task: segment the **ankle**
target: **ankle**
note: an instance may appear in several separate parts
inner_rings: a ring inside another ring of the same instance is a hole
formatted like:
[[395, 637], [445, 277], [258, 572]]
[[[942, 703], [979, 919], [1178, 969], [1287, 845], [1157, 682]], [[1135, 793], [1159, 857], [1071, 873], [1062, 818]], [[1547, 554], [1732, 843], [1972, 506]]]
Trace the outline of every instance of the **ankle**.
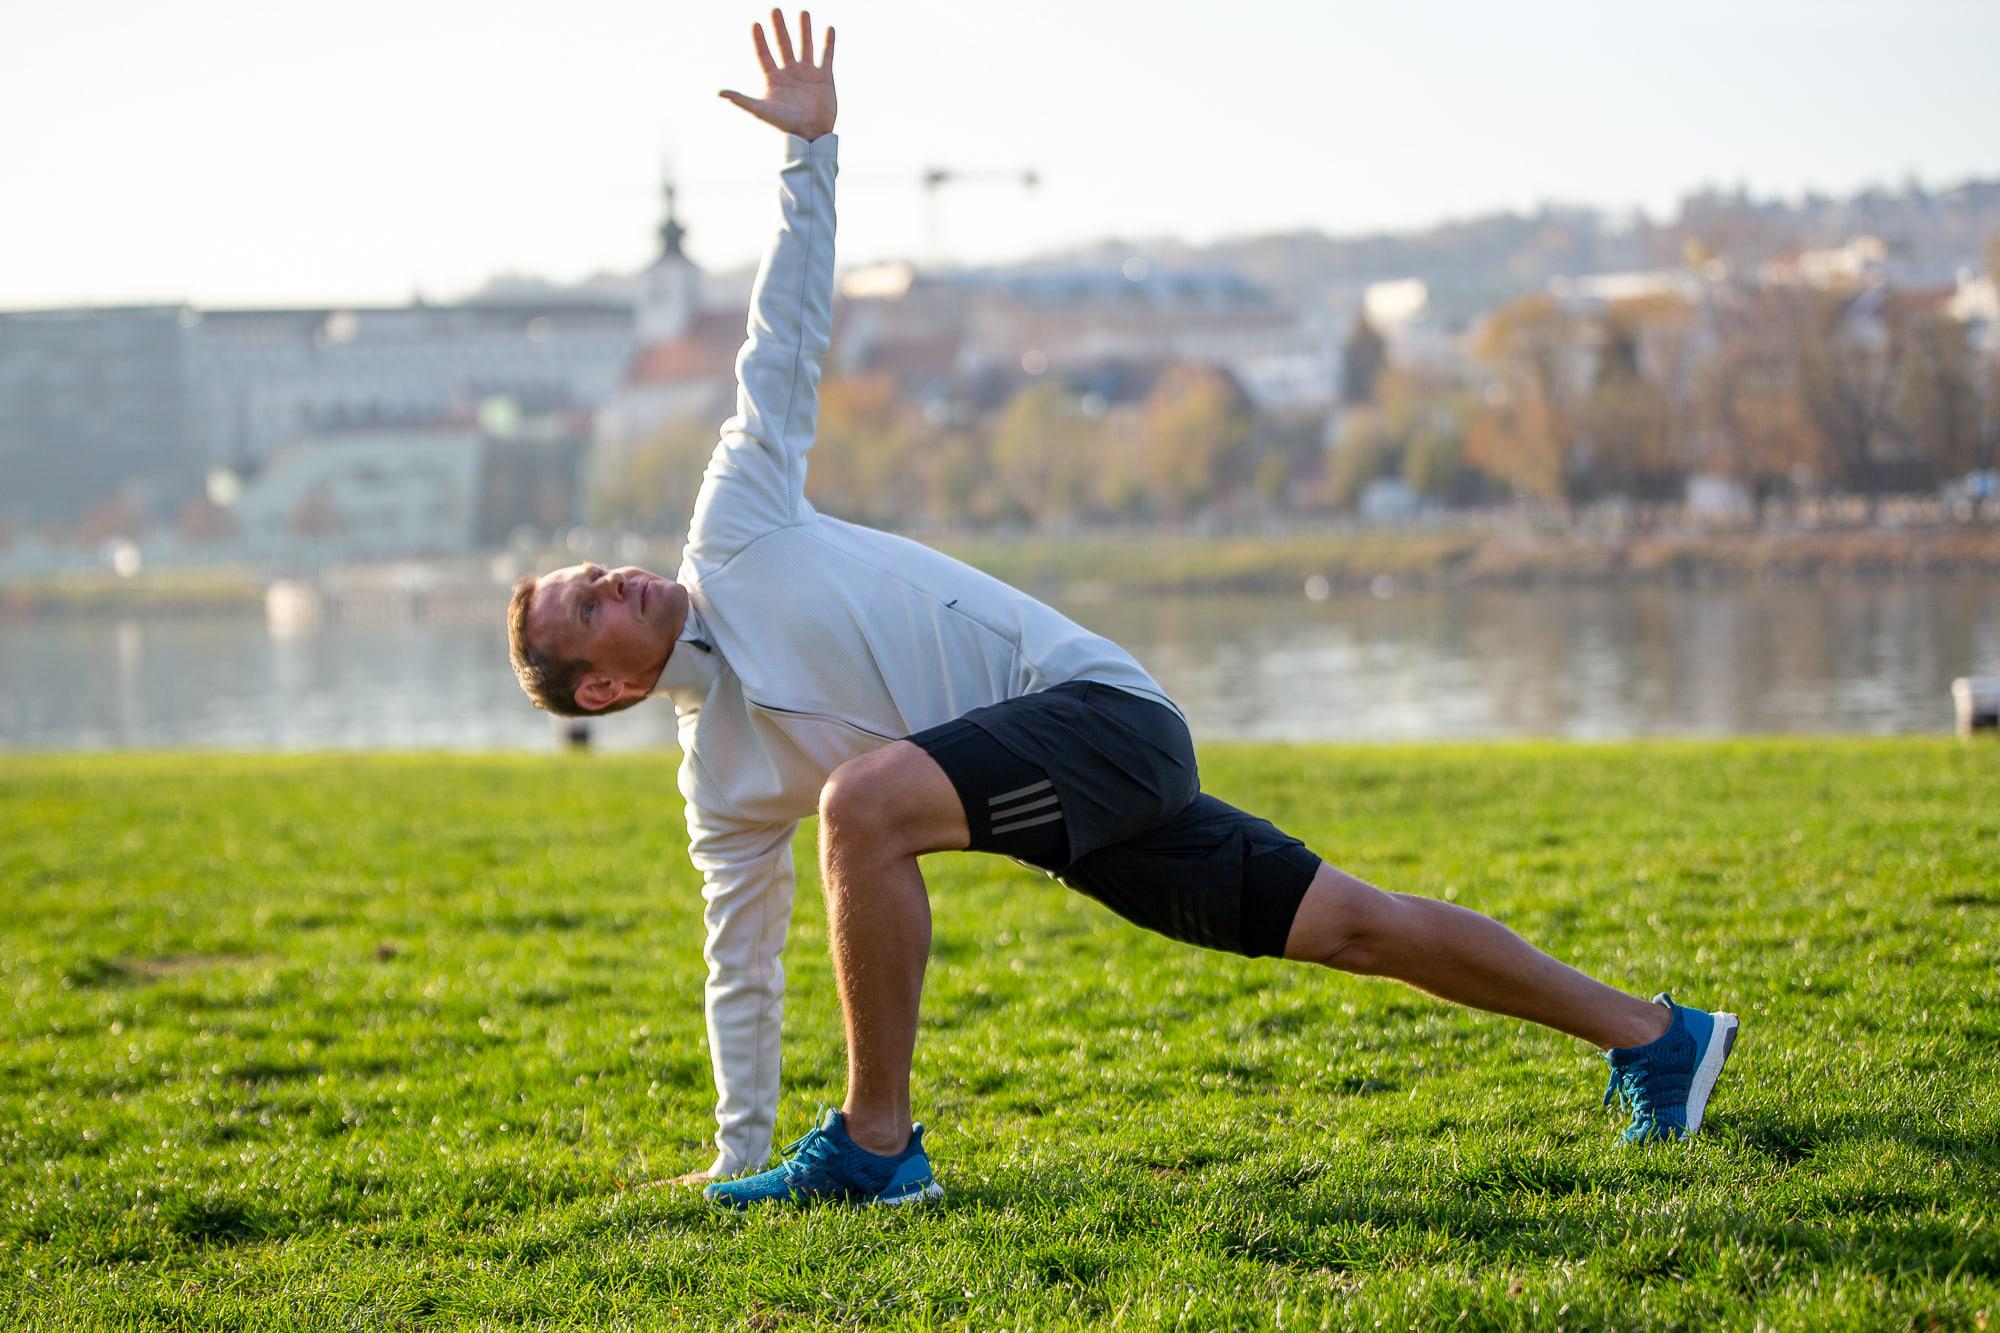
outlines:
[[1630, 1021], [1624, 1024], [1618, 1039], [1606, 1049], [1626, 1049], [1648, 1045], [1665, 1035], [1672, 1025], [1672, 1011], [1665, 1006], [1655, 1003], [1647, 1003], [1643, 1006], [1644, 1012], [1634, 1009]]
[[900, 1153], [910, 1142], [912, 1127], [908, 1115], [858, 1113], [852, 1109], [843, 1109], [844, 1128], [850, 1140], [865, 1151], [878, 1156], [891, 1157]]

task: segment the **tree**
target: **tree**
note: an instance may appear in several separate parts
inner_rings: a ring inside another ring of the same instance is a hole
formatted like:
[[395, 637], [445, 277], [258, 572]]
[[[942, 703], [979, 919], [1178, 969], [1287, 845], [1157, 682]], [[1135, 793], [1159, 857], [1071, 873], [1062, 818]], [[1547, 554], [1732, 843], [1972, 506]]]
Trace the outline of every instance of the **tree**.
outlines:
[[1701, 468], [1735, 480], [1761, 497], [1815, 475], [1825, 449], [1799, 391], [1796, 373], [1794, 294], [1777, 291], [1737, 291], [1716, 308], [1717, 340], [1713, 351], [1694, 372], [1691, 409]]
[[1467, 421], [1471, 410], [1465, 394], [1457, 391], [1439, 401], [1411, 433], [1403, 448], [1402, 477], [1413, 493], [1428, 500], [1446, 504], [1474, 503], [1487, 491], [1487, 479], [1468, 459]]
[[1148, 396], [1141, 416], [1152, 490], [1159, 512], [1171, 517], [1183, 516], [1247, 484], [1254, 466], [1255, 417], [1246, 398], [1229, 375], [1210, 366], [1175, 367], [1162, 376]]
[[1379, 408], [1362, 406], [1349, 409], [1342, 419], [1340, 434], [1333, 453], [1328, 481], [1331, 499], [1336, 508], [1350, 509], [1356, 506], [1369, 485], [1376, 480], [1393, 474], [1399, 466], [1399, 455], [1389, 437], [1383, 413]]
[[1508, 485], [1516, 495], [1566, 503], [1571, 499], [1565, 447], [1567, 432], [1564, 416], [1550, 401], [1539, 381], [1530, 377], [1513, 384], [1497, 384], [1468, 425], [1466, 459]]
[[1467, 457], [1479, 467], [1511, 485], [1517, 494], [1567, 503], [1573, 499], [1571, 457], [1577, 439], [1578, 383], [1582, 353], [1575, 321], [1551, 297], [1531, 295], [1504, 306], [1490, 318], [1479, 339], [1479, 355], [1495, 370], [1495, 380], [1486, 402], [1469, 426]]
[[995, 427], [991, 447], [992, 481], [1003, 494], [1002, 512], [1025, 516], [1032, 521], [1072, 517], [1083, 506], [1093, 486], [1096, 461], [1093, 447], [1094, 425], [1060, 382], [1041, 379], [1021, 391], [1008, 403]]
[[887, 374], [848, 378], [829, 376], [821, 385], [819, 426], [807, 478], [808, 495], [825, 509], [860, 522], [894, 526], [922, 507], [927, 489], [923, 465], [927, 449], [914, 417], [899, 399], [899, 384]]
[[990, 499], [989, 483], [991, 470], [983, 441], [972, 432], [949, 432], [939, 437], [931, 449], [932, 463], [928, 478], [926, 509], [932, 519], [943, 524], [990, 523], [997, 515], [985, 505]]
[[592, 523], [603, 527], [623, 527], [678, 535], [685, 533], [708, 459], [716, 446], [716, 426], [705, 420], [686, 418], [665, 423], [642, 442], [614, 453], [600, 452], [593, 460], [587, 512]]
[[1902, 327], [1903, 353], [1898, 359], [1894, 406], [1902, 433], [1918, 455], [1934, 483], [1958, 477], [1970, 471], [1994, 466], [1996, 445], [2000, 445], [2000, 417], [1990, 376], [1982, 377], [1964, 325], [1939, 311], [1915, 316]]
[[1341, 402], [1349, 406], [1374, 401], [1377, 380], [1387, 364], [1387, 349], [1385, 341], [1363, 312], [1356, 315], [1355, 322], [1343, 346], [1341, 370], [1342, 377]]
[[1853, 298], [1814, 292], [1802, 294], [1789, 303], [1792, 316], [1791, 345], [1796, 360], [1794, 372], [1801, 402], [1821, 447], [1817, 470], [1827, 483], [1866, 493], [1878, 490], [1876, 454], [1881, 432], [1889, 421], [1902, 341], [1886, 317], [1868, 308], [1881, 297], [1872, 291]]
[[1685, 461], [1680, 452], [1689, 417], [1683, 395], [1692, 311], [1679, 298], [1657, 295], [1610, 302], [1597, 321], [1598, 343], [1592, 386], [1577, 415], [1580, 434], [1572, 464], [1580, 492], [1666, 499], [1680, 489]]

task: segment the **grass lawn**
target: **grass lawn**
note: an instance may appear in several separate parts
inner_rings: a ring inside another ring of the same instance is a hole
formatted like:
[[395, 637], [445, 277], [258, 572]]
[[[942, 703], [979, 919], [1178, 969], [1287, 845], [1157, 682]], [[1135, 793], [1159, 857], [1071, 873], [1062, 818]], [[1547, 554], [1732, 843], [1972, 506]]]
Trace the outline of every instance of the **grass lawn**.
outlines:
[[[1209, 746], [1205, 785], [1274, 819], [1380, 886], [1441, 895], [1490, 913], [1607, 982], [1741, 1013], [1745, 1033], [1695, 1144], [1618, 1148], [1600, 1059], [1570, 1038], [1443, 1005], [1387, 982], [1198, 952], [1145, 934], [1008, 861], [953, 855], [928, 862], [937, 923], [915, 1093], [947, 1199], [926, 1209], [712, 1215], [693, 1192], [649, 1183], [707, 1164], [712, 1094], [703, 1037], [700, 884], [685, 862], [673, 757], [8, 757], [0, 767], [0, 1148], [0, 1326], [411, 1327], [426, 1325], [1140, 1327], [1993, 1327], [2000, 1306], [2000, 747], [1903, 740], [1353, 748]], [[784, 1138], [841, 1095], [842, 1050], [807, 825], [789, 960]]]

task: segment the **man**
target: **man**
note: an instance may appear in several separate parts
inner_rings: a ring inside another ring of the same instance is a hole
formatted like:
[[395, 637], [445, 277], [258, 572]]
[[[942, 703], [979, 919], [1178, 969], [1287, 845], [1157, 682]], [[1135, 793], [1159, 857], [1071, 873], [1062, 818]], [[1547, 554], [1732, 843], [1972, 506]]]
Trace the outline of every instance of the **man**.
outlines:
[[[728, 1207], [826, 1197], [894, 1205], [941, 1195], [909, 1107], [909, 1081], [931, 925], [920, 855], [963, 848], [1007, 855], [1043, 869], [1137, 923], [1202, 946], [1395, 978], [1446, 999], [1543, 1024], [1607, 1048], [1612, 1087], [1632, 1108], [1628, 1142], [1692, 1134], [1736, 1036], [1736, 1018], [1629, 996], [1565, 967], [1488, 918], [1435, 900], [1381, 892], [1333, 868], [1282, 831], [1199, 791], [1195, 753], [1180, 711], [1128, 653], [1012, 588], [924, 546], [815, 514], [802, 492], [831, 320], [836, 156], [832, 29], [816, 65], [810, 15], [800, 14], [798, 47], [774, 10], [777, 57], [753, 27], [766, 95], [720, 94], [786, 133], [779, 228], [754, 287], [736, 408], [703, 476], [678, 578], [581, 564], [517, 585], [509, 612], [510, 648], [523, 687], [539, 706], [561, 714], [608, 713], [664, 691], [676, 706], [691, 857], [705, 877], [708, 1028], [719, 1098], [709, 1198]], [[816, 809], [830, 941], [847, 1034], [849, 1093], [777, 1168], [749, 1176], [770, 1154], [778, 1092], [783, 943], [794, 891], [790, 846], [798, 820]]]

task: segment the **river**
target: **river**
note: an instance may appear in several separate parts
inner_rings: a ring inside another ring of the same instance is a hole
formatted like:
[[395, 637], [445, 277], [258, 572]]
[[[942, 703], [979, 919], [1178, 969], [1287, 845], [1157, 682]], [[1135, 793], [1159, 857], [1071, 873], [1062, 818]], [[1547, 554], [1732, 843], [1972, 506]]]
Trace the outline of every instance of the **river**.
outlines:
[[[1126, 645], [1184, 707], [1200, 739], [1387, 741], [1538, 736], [1580, 738], [1759, 733], [1945, 733], [1953, 724], [1948, 686], [1956, 675], [2000, 674], [2000, 580], [1983, 579], [1717, 588], [1475, 589], [1329, 597], [1146, 596], [1061, 604], [1067, 614]], [[39, 750], [189, 749], [548, 749], [553, 727], [521, 697], [508, 668], [500, 626], [337, 625], [277, 634], [256, 619], [0, 619], [0, 748]], [[672, 745], [673, 712], [661, 703], [597, 723], [594, 741], [610, 751]]]

